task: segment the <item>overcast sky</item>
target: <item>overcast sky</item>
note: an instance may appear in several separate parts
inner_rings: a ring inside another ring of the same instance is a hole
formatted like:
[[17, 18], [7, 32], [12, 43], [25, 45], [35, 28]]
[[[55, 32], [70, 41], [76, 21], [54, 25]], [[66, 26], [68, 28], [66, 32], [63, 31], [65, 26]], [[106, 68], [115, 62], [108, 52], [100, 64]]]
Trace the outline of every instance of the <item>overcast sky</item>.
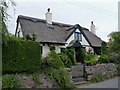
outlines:
[[69, 24], [79, 24], [83, 27], [89, 28], [92, 20], [97, 28], [96, 32], [99, 37], [103, 40], [108, 41], [108, 34], [114, 31], [117, 31], [118, 29], [118, 1], [120, 0], [16, 0], [14, 1], [18, 4], [17, 5], [15, 8], [15, 13], [14, 13], [12, 8], [10, 8], [8, 12], [11, 16], [8, 23], [9, 32], [15, 34], [16, 22], [18, 15], [23, 15], [37, 18], [44, 19], [45, 19], [45, 14], [47, 10], [47, 8], [51, 8], [52, 16], [52, 20], [56, 22], [59, 22]]

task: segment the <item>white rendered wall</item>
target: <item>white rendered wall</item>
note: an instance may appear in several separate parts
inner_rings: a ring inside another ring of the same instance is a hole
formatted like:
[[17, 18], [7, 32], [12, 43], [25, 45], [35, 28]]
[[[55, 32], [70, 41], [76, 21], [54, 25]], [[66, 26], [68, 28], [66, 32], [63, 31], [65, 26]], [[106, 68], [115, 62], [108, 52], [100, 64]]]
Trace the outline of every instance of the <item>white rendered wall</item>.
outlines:
[[[50, 51], [50, 47], [46, 44], [44, 46], [41, 44], [42, 48], [43, 46], [42, 50], [42, 57], [46, 57]], [[59, 45], [55, 45], [55, 49], [56, 53], [61, 53], [61, 48], [65, 46]]]
[[16, 35], [18, 38], [18, 31], [21, 38], [22, 36], [23, 38], [23, 33], [22, 32], [20, 23], [18, 23], [18, 26]]
[[[82, 41], [79, 42], [83, 45], [85, 45], [89, 46], [89, 44], [83, 35], [82, 33]], [[74, 40], [75, 40], [74, 34], [76, 33], [73, 33], [67, 41], [66, 44], [67, 42], [66, 46], [68, 46], [71, 41]], [[81, 33], [79, 29], [78, 29], [74, 32], [80, 32]]]

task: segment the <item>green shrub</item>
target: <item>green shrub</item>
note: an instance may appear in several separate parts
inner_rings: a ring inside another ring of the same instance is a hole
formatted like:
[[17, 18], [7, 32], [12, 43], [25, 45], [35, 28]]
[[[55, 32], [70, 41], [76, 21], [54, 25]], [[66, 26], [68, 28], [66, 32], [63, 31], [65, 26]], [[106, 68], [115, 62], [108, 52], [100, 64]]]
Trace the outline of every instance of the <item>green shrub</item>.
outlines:
[[25, 37], [26, 37], [26, 40], [32, 40], [32, 39], [28, 33]]
[[103, 81], [102, 77], [97, 76], [95, 77], [90, 81], [93, 82], [98, 82]]
[[118, 70], [118, 76], [120, 76], [120, 64], [119, 63], [117, 68]]
[[85, 63], [84, 62], [86, 58], [86, 53], [84, 49], [83, 48], [79, 48], [79, 50], [77, 53], [76, 51], [76, 56], [78, 52], [78, 54], [80, 57], [79, 58], [79, 62]]
[[51, 51], [55, 50], [55, 46], [53, 45], [49, 45], [50, 51]]
[[85, 64], [92, 66], [90, 65], [95, 65], [99, 62], [96, 60], [91, 60], [89, 61], [85, 61], [84, 60]]
[[38, 73], [33, 73], [32, 77], [33, 75], [33, 80], [34, 80], [36, 84], [40, 84], [41, 83], [40, 78], [40, 74]]
[[40, 47], [39, 42], [27, 41], [16, 38], [11, 37], [9, 41], [8, 40], [8, 45], [4, 46], [3, 45], [2, 54], [2, 69], [3, 73], [16, 73], [16, 72], [20, 73], [25, 72], [30, 73], [35, 72], [41, 68], [40, 65], [41, 67], [41, 62]]
[[65, 54], [70, 58], [72, 65], [76, 65], [76, 60], [74, 55], [75, 55], [74, 51], [75, 52], [73, 48], [69, 48], [71, 49], [66, 49], [62, 52]]
[[64, 63], [65, 67], [69, 67], [72, 66], [71, 60], [70, 59], [66, 54], [62, 53], [61, 53], [59, 54], [58, 54], [63, 63]]
[[55, 68], [50, 67], [45, 69], [45, 73], [53, 78], [60, 86], [60, 87], [65, 88], [70, 88], [71, 86], [70, 79], [69, 81], [67, 70], [64, 68], [55, 69]]
[[109, 63], [109, 59], [108, 55], [101, 55], [99, 59], [97, 60], [101, 63]]
[[87, 61], [95, 59], [97, 56], [96, 54], [86, 54], [85, 61]]
[[4, 77], [3, 75], [2, 82], [2, 88], [19, 88], [19, 87], [21, 83], [19, 79], [14, 75], [5, 75]]
[[44, 60], [44, 67], [51, 67], [56, 68], [65, 67], [64, 64], [58, 55], [58, 53], [57, 55], [55, 51], [51, 51], [48, 55]]
[[120, 61], [120, 53], [111, 53], [109, 56], [109, 62], [112, 63], [117, 63], [117, 65]]

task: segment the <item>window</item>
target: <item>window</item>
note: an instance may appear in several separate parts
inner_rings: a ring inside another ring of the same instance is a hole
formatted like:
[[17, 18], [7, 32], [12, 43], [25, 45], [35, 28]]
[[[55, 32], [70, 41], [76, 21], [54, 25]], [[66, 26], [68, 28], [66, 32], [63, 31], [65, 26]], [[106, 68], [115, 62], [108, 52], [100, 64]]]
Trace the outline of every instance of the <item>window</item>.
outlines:
[[43, 46], [40, 46], [40, 54], [44, 53], [43, 52]]
[[79, 40], [82, 41], [82, 38], [81, 33], [77, 32], [75, 32], [75, 40]]

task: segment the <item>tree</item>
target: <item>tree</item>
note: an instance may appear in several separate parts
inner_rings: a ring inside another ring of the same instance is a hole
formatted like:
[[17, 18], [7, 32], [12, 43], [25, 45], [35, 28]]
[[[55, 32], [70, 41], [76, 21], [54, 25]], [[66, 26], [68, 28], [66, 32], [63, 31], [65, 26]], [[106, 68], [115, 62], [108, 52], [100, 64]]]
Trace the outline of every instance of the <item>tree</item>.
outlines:
[[120, 60], [120, 31], [118, 32], [114, 32], [109, 35], [110, 39], [111, 37], [111, 42], [109, 42], [109, 50], [108, 48], [109, 52], [110, 62], [115, 63], [117, 63], [118, 64]]
[[7, 12], [7, 11], [10, 6], [14, 6], [12, 7], [16, 6], [16, 3], [12, 0], [1, 0], [0, 3], [0, 26], [2, 27], [0, 32], [2, 36], [3, 45], [4, 44], [6, 44], [9, 37], [9, 33], [7, 27], [7, 23], [8, 19], [10, 16]]
[[109, 37], [111, 38], [111, 42], [109, 42], [109, 51], [111, 52], [120, 53], [120, 31], [118, 32], [116, 32], [110, 33]]
[[107, 43], [104, 41], [102, 41], [101, 46], [101, 52], [102, 54], [106, 54], [107, 52]]

